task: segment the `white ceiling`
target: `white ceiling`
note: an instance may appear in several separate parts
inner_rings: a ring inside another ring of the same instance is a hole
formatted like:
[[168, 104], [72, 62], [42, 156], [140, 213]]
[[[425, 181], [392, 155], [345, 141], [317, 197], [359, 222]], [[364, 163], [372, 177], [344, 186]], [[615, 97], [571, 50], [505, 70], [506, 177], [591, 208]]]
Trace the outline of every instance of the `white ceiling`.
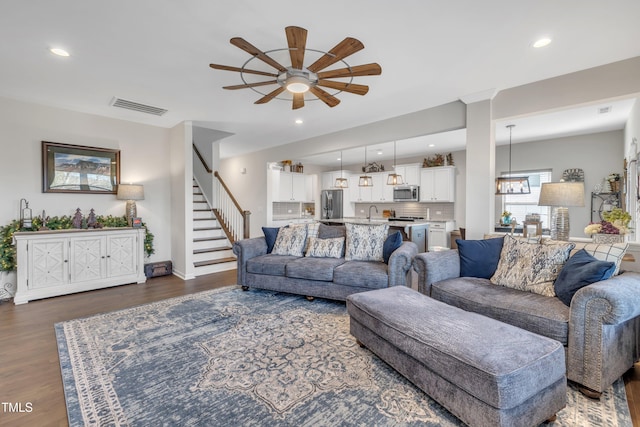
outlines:
[[[4, 2], [0, 16], [0, 59], [0, 96], [169, 128], [186, 119], [232, 135], [222, 140], [222, 158], [305, 139], [451, 102], [463, 96], [490, 89], [500, 90], [640, 55], [640, 1], [542, 0], [527, 5], [509, 0], [456, 0], [445, 2], [364, 0], [309, 2], [282, 5], [260, 0], [210, 1], [139, 0], [135, 1], [32, 0], [19, 2]], [[382, 76], [356, 77], [353, 82], [371, 86], [367, 96], [339, 93], [340, 104], [331, 109], [319, 101], [309, 102], [302, 110], [292, 111], [290, 102], [275, 100], [263, 105], [252, 104], [261, 96], [250, 89], [227, 91], [220, 87], [242, 83], [238, 73], [210, 69], [209, 62], [239, 67], [251, 57], [228, 41], [238, 35], [264, 51], [286, 47], [285, 27], [293, 24], [308, 29], [307, 48], [328, 51], [347, 35], [363, 41], [365, 49], [345, 59], [351, 66], [377, 61], [382, 67]], [[558, 127], [540, 117], [515, 120], [514, 142], [571, 134], [577, 130]], [[592, 131], [620, 129], [624, 122], [620, 115], [632, 105], [628, 102], [614, 105], [611, 114], [599, 116], [600, 128], [578, 111], [569, 112]], [[167, 109], [169, 113], [158, 117], [109, 106], [114, 96]], [[437, 144], [455, 144], [438, 151], [453, 151], [463, 138], [464, 131], [424, 138]], [[545, 34], [554, 40], [547, 48], [533, 50], [530, 43]], [[47, 51], [53, 46], [66, 48], [72, 55], [68, 58], [56, 57]], [[502, 122], [496, 129], [498, 144], [505, 141]], [[568, 116], [549, 115], [559, 124], [569, 124]], [[421, 146], [416, 142], [398, 145], [398, 158], [405, 146]], [[592, 115], [594, 105], [582, 111]], [[305, 120], [301, 126], [293, 122], [298, 118]]]

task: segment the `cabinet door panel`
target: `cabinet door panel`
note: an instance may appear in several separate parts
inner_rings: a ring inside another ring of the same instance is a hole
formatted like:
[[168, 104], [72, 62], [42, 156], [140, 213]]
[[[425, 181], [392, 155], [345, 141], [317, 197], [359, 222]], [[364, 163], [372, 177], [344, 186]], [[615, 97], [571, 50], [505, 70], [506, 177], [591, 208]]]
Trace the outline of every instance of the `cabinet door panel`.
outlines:
[[110, 277], [135, 274], [137, 270], [138, 261], [136, 258], [136, 236], [126, 236], [111, 236], [107, 237], [107, 272]]
[[68, 273], [68, 241], [65, 239], [54, 239], [43, 241], [30, 243], [28, 258], [29, 271], [28, 274], [28, 288], [42, 288], [58, 286], [66, 284], [69, 280]]
[[105, 277], [105, 273], [104, 269], [105, 261], [104, 246], [105, 242], [103, 237], [90, 237], [88, 238], [77, 238], [70, 240], [70, 257], [73, 261], [71, 265], [71, 282], [77, 282], [88, 281], [98, 279]]

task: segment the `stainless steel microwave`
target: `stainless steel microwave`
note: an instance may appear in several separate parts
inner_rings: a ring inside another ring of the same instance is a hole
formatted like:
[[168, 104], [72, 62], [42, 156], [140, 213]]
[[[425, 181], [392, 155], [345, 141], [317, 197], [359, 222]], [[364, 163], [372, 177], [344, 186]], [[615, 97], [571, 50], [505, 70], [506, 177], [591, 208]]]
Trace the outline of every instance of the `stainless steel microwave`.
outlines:
[[411, 185], [407, 185], [405, 186], [398, 186], [394, 187], [393, 192], [393, 198], [394, 202], [411, 201], [415, 202], [419, 201], [419, 186]]

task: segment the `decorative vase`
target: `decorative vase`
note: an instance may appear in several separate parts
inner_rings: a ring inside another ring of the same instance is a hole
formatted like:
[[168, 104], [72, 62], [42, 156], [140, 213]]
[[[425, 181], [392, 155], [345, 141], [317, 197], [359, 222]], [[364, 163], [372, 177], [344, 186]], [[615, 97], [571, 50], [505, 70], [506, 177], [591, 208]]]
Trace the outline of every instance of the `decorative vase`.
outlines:
[[622, 234], [611, 234], [597, 233], [592, 235], [592, 239], [593, 243], [605, 244], [624, 243], [626, 239], [626, 235]]
[[502, 225], [507, 225], [507, 226], [511, 224], [511, 217], [510, 215], [508, 216], [503, 216], [502, 219]]

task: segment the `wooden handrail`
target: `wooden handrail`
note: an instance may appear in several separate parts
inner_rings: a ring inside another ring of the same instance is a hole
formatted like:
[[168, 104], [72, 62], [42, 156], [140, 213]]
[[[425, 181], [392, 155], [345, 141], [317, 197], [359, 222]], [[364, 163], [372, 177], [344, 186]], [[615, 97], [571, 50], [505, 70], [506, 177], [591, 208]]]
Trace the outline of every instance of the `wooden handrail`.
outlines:
[[249, 211], [244, 211], [240, 206], [228, 187], [219, 174], [217, 170], [216, 172], [215, 170], [214, 175], [218, 180], [228, 195], [239, 212], [247, 212]]
[[210, 168], [205, 160], [199, 151], [195, 144], [192, 144], [194, 150], [197, 156], [203, 165], [207, 173], [212, 173], [212, 169]]

